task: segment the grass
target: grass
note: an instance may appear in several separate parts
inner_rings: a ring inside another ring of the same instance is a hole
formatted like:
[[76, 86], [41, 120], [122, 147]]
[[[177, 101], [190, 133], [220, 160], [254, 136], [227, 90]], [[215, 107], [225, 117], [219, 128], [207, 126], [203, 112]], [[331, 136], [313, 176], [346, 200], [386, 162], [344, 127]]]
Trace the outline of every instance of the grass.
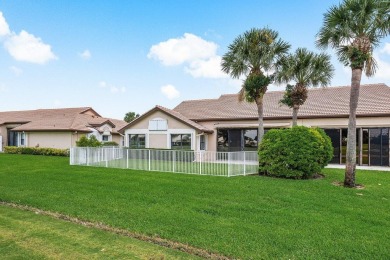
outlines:
[[25, 211], [4, 206], [0, 206], [0, 251], [1, 259], [42, 259], [53, 258], [57, 259], [61, 258], [72, 259], [94, 259], [98, 258], [111, 259], [175, 259], [192, 258], [189, 255], [135, 239], [102, 231], [55, 219], [50, 217], [37, 214], [33, 212]]
[[390, 253], [390, 176], [388, 172], [357, 171], [357, 182], [366, 185], [364, 190], [348, 189], [332, 185], [332, 182], [342, 180], [343, 170], [325, 169], [326, 179], [299, 181], [254, 176], [225, 178], [217, 177], [90, 167], [69, 166], [68, 158], [0, 154], [0, 200], [28, 205], [46, 210], [59, 212], [86, 220], [101, 222], [114, 227], [180, 242], [229, 256], [244, 259], [299, 259], [303, 258], [316, 259], [332, 258], [337, 259], [390, 259]]

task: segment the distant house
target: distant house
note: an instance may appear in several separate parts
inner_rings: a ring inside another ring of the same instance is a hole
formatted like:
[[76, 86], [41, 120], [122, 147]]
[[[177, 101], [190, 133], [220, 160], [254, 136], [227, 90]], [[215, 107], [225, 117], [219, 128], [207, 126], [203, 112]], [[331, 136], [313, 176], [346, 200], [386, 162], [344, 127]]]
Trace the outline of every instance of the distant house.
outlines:
[[47, 147], [52, 148], [69, 148], [75, 145], [82, 135], [95, 135], [99, 141], [105, 142], [109, 141], [113, 141], [121, 145], [123, 138], [117, 130], [124, 127], [127, 123], [125, 121], [107, 118], [103, 117], [90, 107], [82, 107], [80, 108], [44, 109], [33, 110], [0, 112], [0, 137], [1, 141], [0, 150], [5, 146]]
[[[215, 99], [190, 100], [182, 102], [172, 110], [161, 106], [157, 106], [139, 117], [119, 131], [125, 135], [124, 145], [133, 148], [150, 148], [183, 149], [217, 151], [252, 151], [257, 149], [257, 135], [258, 119], [257, 108], [254, 103], [238, 102], [238, 94], [227, 94]], [[390, 94], [390, 88], [384, 84], [361, 85], [360, 95], [357, 112], [357, 162], [361, 165], [389, 165]], [[345, 163], [346, 142], [349, 110], [349, 102], [350, 86], [334, 87], [310, 89], [307, 101], [299, 110], [298, 119], [298, 125], [323, 128], [331, 138], [334, 148], [334, 156], [333, 163]], [[280, 105], [279, 101], [283, 95], [283, 91], [269, 91], [264, 98], [264, 123], [265, 129], [290, 127], [292, 123], [292, 112], [290, 108]]]

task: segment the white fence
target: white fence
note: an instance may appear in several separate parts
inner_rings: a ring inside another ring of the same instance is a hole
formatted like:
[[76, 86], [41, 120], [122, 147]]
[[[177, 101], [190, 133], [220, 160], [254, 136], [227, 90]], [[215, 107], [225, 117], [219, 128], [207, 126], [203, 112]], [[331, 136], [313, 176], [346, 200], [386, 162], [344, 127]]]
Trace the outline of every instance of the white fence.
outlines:
[[236, 176], [241, 175], [254, 174], [258, 172], [258, 157], [257, 152], [220, 152], [198, 151], [162, 150], [145, 149], [109, 148], [106, 147], [98, 148], [75, 147], [70, 149], [70, 165], [79, 165], [101, 167], [131, 169], [153, 171], [182, 173], [221, 176]]

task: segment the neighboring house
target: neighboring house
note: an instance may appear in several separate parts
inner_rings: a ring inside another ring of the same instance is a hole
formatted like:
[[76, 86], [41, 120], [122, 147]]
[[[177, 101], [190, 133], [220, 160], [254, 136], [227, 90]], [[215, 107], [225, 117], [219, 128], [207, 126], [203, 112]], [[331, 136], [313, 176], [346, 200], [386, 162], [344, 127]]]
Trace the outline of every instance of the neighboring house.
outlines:
[[0, 112], [0, 130], [1, 146], [16, 146], [37, 147], [60, 148], [64, 149], [74, 146], [81, 136], [94, 134], [99, 141], [105, 142], [110, 141], [114, 141], [120, 145], [123, 143], [123, 137], [116, 131], [127, 124], [125, 121], [113, 119], [105, 118], [99, 115], [96, 111], [89, 107], [83, 107], [79, 108], [45, 109], [18, 111]]
[[[203, 150], [214, 151], [255, 151], [257, 147], [257, 137], [258, 117], [256, 103], [238, 102], [238, 94], [228, 94], [216, 99], [209, 99], [184, 101], [172, 110], [163, 107], [157, 106], [133, 121], [119, 131], [125, 135], [125, 146], [132, 148], [157, 148]], [[361, 165], [389, 165], [390, 94], [390, 88], [384, 84], [361, 85], [360, 95], [357, 112], [357, 140], [358, 148], [357, 163]], [[307, 101], [301, 106], [298, 116], [298, 125], [323, 128], [331, 138], [334, 148], [334, 156], [333, 163], [341, 163], [345, 162], [346, 141], [349, 111], [349, 104], [350, 86], [334, 87], [310, 89]], [[292, 110], [285, 106], [280, 105], [279, 101], [283, 95], [283, 91], [269, 91], [264, 98], [264, 125], [266, 129], [291, 127]]]

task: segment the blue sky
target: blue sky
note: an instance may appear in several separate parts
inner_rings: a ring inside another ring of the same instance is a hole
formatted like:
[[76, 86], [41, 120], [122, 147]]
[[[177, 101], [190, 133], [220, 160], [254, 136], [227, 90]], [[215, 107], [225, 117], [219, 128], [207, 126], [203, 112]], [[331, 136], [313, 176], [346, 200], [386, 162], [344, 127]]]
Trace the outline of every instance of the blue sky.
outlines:
[[[117, 0], [105, 1], [5, 0], [0, 2], [0, 44], [4, 46], [0, 50], [0, 111], [83, 106], [91, 106], [105, 117], [122, 118], [127, 111], [143, 113], [157, 104], [172, 108], [184, 100], [191, 99], [216, 98], [225, 93], [236, 93], [240, 87], [240, 81], [232, 79], [220, 72], [219, 60], [235, 37], [253, 27], [268, 27], [279, 32], [281, 38], [292, 45], [292, 50], [303, 46], [319, 53], [314, 44], [315, 36], [322, 23], [323, 15], [330, 6], [338, 1], [299, 0], [289, 1], [280, 0], [268, 1], [187, 0], [165, 1], [121, 1]], [[390, 40], [388, 36], [375, 51], [380, 67], [376, 76], [369, 79], [363, 77], [363, 83], [385, 83], [390, 85]], [[350, 85], [350, 72], [337, 61], [332, 50], [326, 50], [332, 55], [336, 71], [331, 86]], [[272, 86], [271, 90], [283, 90], [282, 86]]]

